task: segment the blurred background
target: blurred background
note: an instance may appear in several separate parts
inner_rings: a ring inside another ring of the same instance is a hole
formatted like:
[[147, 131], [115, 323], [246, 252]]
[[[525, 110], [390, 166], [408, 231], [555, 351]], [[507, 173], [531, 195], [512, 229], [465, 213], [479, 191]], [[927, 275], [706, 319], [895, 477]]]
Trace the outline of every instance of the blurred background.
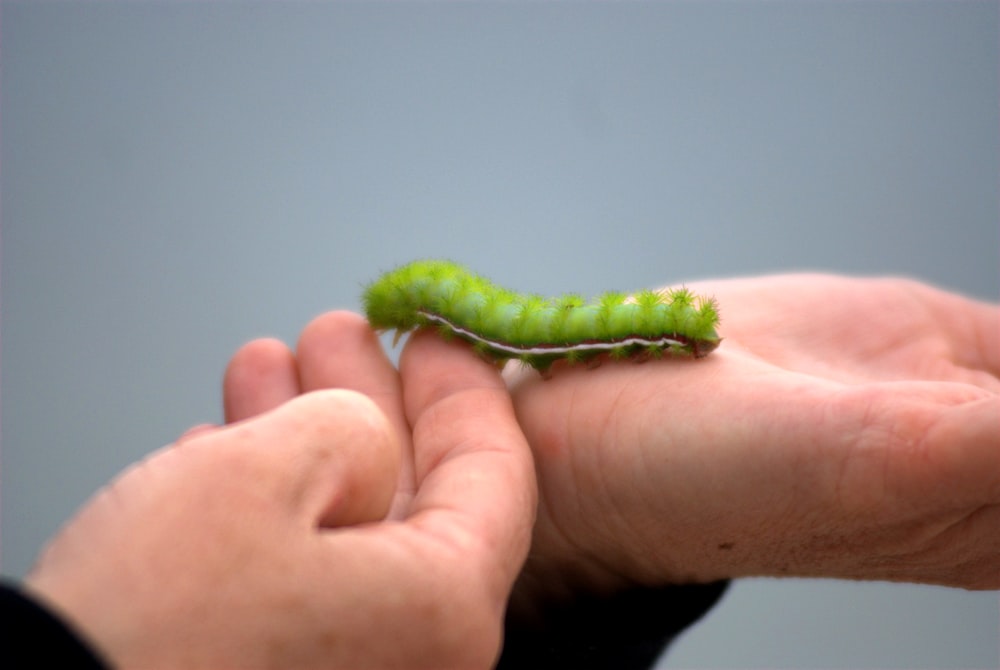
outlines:
[[[3, 2], [0, 6], [0, 160], [2, 164], [2, 470], [2, 572], [21, 577], [42, 545], [88, 496], [121, 469], [199, 422], [220, 421], [220, 376], [231, 352], [250, 338], [274, 335], [292, 343], [310, 318], [332, 308], [358, 309], [361, 286], [381, 271], [417, 257], [451, 257], [512, 288], [541, 292], [627, 290], [692, 279], [810, 269], [855, 274], [903, 274], [992, 301], [1000, 288], [998, 2], [927, 2], [343, 2]], [[1000, 668], [998, 595], [919, 586], [804, 580], [748, 580], [735, 584], [723, 602], [662, 661], [662, 668]]]

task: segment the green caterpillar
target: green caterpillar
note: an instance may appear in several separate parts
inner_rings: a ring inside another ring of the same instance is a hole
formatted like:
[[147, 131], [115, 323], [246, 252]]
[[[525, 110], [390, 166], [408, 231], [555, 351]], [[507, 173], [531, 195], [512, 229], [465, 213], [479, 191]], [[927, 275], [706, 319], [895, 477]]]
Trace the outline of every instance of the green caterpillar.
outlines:
[[455, 263], [439, 260], [415, 261], [387, 273], [366, 287], [362, 301], [368, 320], [375, 330], [396, 329], [397, 337], [419, 326], [434, 325], [446, 336], [456, 336], [471, 343], [482, 354], [498, 362], [516, 358], [544, 373], [556, 361], [583, 362], [605, 353], [615, 360], [629, 357], [658, 358], [665, 353], [703, 357], [715, 349], [721, 340], [716, 332], [719, 316], [715, 300], [697, 296], [683, 287], [661, 293], [649, 290], [640, 291], [630, 298], [624, 293], [607, 292], [589, 301], [572, 294], [552, 298], [520, 294], [495, 285]]

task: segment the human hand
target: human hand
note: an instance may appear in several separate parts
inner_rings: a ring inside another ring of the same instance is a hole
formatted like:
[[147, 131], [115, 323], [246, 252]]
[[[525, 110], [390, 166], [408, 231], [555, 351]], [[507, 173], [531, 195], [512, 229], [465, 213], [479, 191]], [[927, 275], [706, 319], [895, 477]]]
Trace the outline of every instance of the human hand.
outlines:
[[704, 360], [605, 363], [596, 369], [558, 365], [549, 380], [511, 365], [505, 370], [520, 423], [535, 453], [540, 502], [531, 555], [515, 594], [520, 602], [577, 588], [609, 592], [631, 585], [705, 581], [751, 575], [793, 575], [925, 582], [980, 589], [1000, 587], [1000, 309], [910, 281], [794, 275], [700, 283], [690, 288], [717, 297], [720, 306], [722, 346]]
[[398, 377], [364, 320], [346, 313], [331, 313], [308, 328], [295, 356], [274, 341], [258, 341], [241, 349], [229, 367], [225, 384], [228, 427], [197, 429], [127, 471], [97, 495], [49, 545], [26, 584], [76, 624], [119, 667], [434, 667], [488, 667], [498, 652], [505, 602], [528, 547], [535, 492], [530, 453], [516, 424], [505, 387], [494, 369], [459, 346], [420, 334], [410, 339]]

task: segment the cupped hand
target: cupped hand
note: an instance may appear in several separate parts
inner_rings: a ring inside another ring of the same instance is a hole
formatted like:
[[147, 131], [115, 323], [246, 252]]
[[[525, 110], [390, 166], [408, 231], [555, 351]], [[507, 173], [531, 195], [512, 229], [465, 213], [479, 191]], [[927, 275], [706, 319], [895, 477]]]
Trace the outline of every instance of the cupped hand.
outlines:
[[702, 360], [667, 359], [643, 363], [605, 362], [595, 369], [559, 364], [545, 380], [532, 371], [509, 366], [506, 371], [519, 421], [533, 448], [539, 480], [539, 515], [532, 550], [518, 593], [583, 588], [608, 591], [630, 585], [704, 581], [750, 575], [793, 575], [925, 582], [980, 589], [1000, 587], [1000, 309], [908, 280], [791, 275], [698, 283], [692, 289], [714, 295], [720, 305], [722, 345]]
[[463, 347], [426, 336], [414, 336], [404, 353], [400, 377], [362, 319], [349, 313], [330, 313], [309, 325], [295, 354], [275, 341], [257, 340], [237, 352], [224, 380], [228, 427], [198, 429], [129, 470], [98, 494], [51, 543], [26, 581], [26, 585], [76, 624], [117, 667], [255, 667], [488, 667], [498, 654], [505, 603], [528, 546], [535, 505], [535, 484], [530, 455], [499, 374]]

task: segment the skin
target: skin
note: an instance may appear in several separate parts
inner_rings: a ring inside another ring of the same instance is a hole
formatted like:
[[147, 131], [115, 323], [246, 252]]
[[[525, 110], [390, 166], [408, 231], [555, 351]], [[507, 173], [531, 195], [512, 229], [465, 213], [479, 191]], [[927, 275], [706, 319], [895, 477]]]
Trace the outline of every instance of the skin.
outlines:
[[324, 314], [306, 327], [294, 352], [273, 339], [251, 342], [234, 355], [224, 381], [227, 428], [202, 427], [128, 472], [95, 498], [47, 549], [27, 584], [69, 616], [121, 667], [336, 667], [369, 666], [486, 667], [498, 651], [504, 603], [525, 554], [538, 481], [537, 517], [529, 555], [512, 592], [515, 611], [544, 614], [546, 602], [584, 592], [611, 593], [627, 587], [760, 575], [819, 576], [935, 583], [974, 589], [1000, 589], [1000, 309], [907, 280], [800, 275], [708, 282], [690, 287], [719, 299], [723, 345], [707, 358], [608, 363], [598, 367], [555, 365], [550, 380], [512, 365], [504, 372], [514, 407], [494, 370], [462, 345], [417, 332], [405, 346], [398, 375], [361, 317], [343, 313]]
[[496, 370], [461, 347], [424, 334], [409, 341], [398, 375], [365, 322], [353, 313], [330, 313], [308, 326], [295, 354], [276, 341], [257, 340], [236, 353], [224, 378], [227, 427], [201, 426], [125, 472], [92, 499], [52, 541], [27, 579], [26, 586], [75, 624], [117, 668], [490, 667], [498, 652], [505, 603], [528, 548], [535, 505], [535, 482], [529, 449], [515, 422], [510, 399]]
[[706, 359], [602, 364], [597, 370], [560, 364], [549, 380], [511, 365], [505, 371], [520, 423], [533, 448], [539, 480], [539, 516], [530, 557], [514, 596], [521, 607], [585, 590], [608, 593], [630, 585], [705, 581], [751, 575], [812, 576], [933, 583], [973, 589], [1000, 589], [1000, 309], [907, 280], [797, 275], [696, 283], [690, 288], [719, 299], [723, 344]]

